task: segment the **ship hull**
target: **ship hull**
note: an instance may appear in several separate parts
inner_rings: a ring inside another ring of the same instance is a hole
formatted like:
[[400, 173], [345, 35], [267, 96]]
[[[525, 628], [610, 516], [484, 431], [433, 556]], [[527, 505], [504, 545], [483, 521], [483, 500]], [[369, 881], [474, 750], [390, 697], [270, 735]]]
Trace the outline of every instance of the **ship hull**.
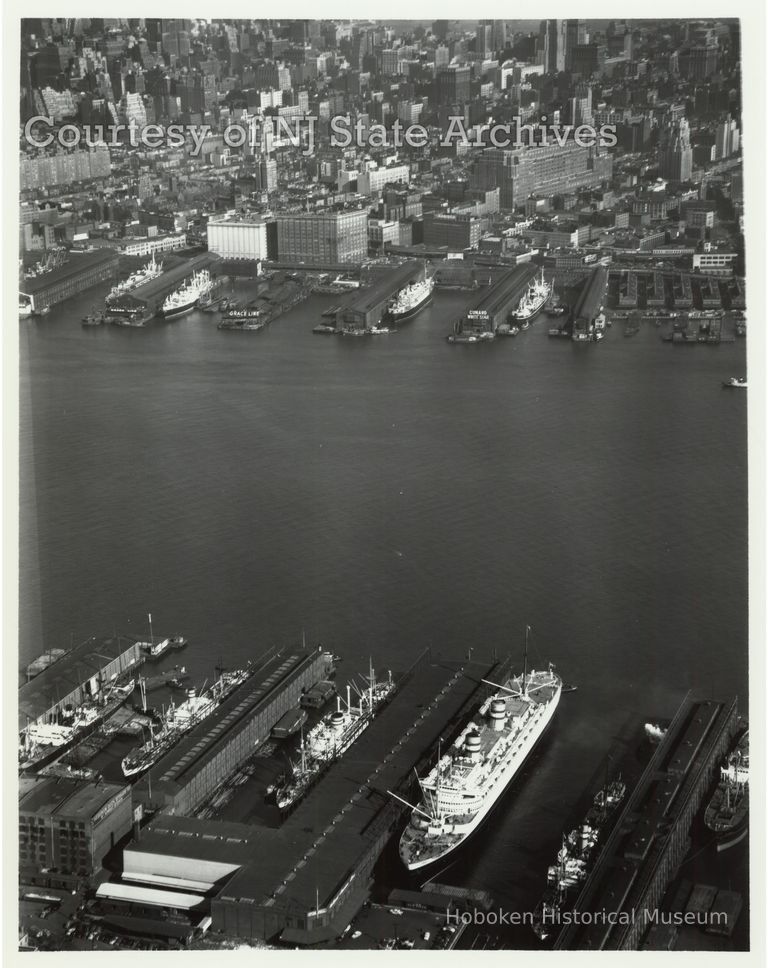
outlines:
[[510, 314], [510, 319], [520, 322], [525, 321], [529, 322], [538, 316], [543, 309], [546, 302], [546, 297], [540, 304], [528, 312], [521, 313], [516, 311]]
[[402, 313], [396, 313], [388, 311], [385, 318], [397, 325], [398, 324], [409, 320], [413, 318], [432, 302], [434, 292], [430, 291], [423, 300], [410, 309]]
[[535, 733], [527, 743], [523, 757], [516, 764], [515, 769], [510, 771], [509, 777], [494, 795], [489, 795], [478, 812], [457, 831], [458, 837], [439, 852], [432, 852], [424, 859], [407, 859], [401, 854], [401, 860], [409, 871], [421, 870], [441, 861], [461, 847], [480, 825], [503, 796], [546, 731], [553, 717], [561, 696], [561, 691], [558, 691], [557, 698], [550, 703], [546, 713], [536, 725]]
[[197, 305], [197, 298], [192, 302], [180, 307], [168, 310], [161, 310], [160, 316], [167, 320], [178, 318], [189, 313], [194, 310]]

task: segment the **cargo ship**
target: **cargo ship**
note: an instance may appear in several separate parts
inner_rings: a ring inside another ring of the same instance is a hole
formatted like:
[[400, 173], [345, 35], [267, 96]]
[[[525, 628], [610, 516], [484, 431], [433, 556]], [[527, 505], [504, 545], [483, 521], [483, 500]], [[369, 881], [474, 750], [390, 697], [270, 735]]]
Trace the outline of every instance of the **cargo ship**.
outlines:
[[[323, 769], [345, 752], [372, 721], [374, 717], [397, 689], [390, 672], [384, 681], [377, 681], [375, 671], [371, 663], [363, 688], [351, 683], [347, 687], [346, 704], [337, 696], [337, 709], [326, 716], [308, 732], [306, 739], [302, 728], [299, 761], [291, 764], [291, 774], [280, 777], [268, 793], [274, 796], [279, 809], [285, 809], [301, 798], [312, 785]], [[351, 694], [354, 686], [358, 699], [357, 705], [353, 703]], [[332, 685], [329, 683], [321, 683], [317, 685]]]
[[176, 318], [192, 311], [196, 306], [201, 296], [210, 292], [213, 287], [213, 281], [207, 269], [195, 273], [179, 288], [167, 296], [160, 311], [160, 315], [166, 319]]
[[576, 890], [584, 882], [595, 859], [600, 842], [605, 839], [608, 829], [608, 822], [626, 795], [626, 786], [618, 777], [598, 792], [583, 822], [564, 837], [555, 863], [548, 868], [547, 888], [533, 915], [533, 929], [540, 940], [546, 940], [561, 920], [560, 915], [567, 903], [568, 899], [576, 897]]
[[529, 628], [527, 628], [523, 672], [501, 684], [484, 681], [495, 690], [482, 704], [477, 714], [466, 724], [448, 752], [443, 756], [438, 749], [438, 762], [427, 776], [418, 780], [422, 796], [418, 805], [411, 805], [395, 794], [390, 794], [411, 808], [410, 820], [400, 839], [399, 851], [402, 862], [411, 871], [435, 863], [457, 849], [479, 826], [518, 772], [551, 721], [561, 698], [562, 681], [550, 665], [546, 671], [528, 671], [527, 666]]
[[127, 777], [135, 776], [144, 772], [171, 749], [187, 732], [213, 712], [221, 703], [228, 696], [250, 676], [252, 672], [250, 665], [246, 669], [222, 674], [209, 689], [198, 694], [195, 688], [187, 689], [187, 699], [179, 705], [171, 704], [157, 733], [150, 726], [150, 739], [144, 744], [126, 755], [122, 761], [123, 774]]
[[738, 843], [746, 836], [748, 828], [749, 784], [749, 731], [747, 727], [738, 734], [736, 745], [721, 765], [719, 782], [705, 812], [704, 824], [717, 835], [717, 851], [722, 851]]
[[425, 266], [423, 279], [418, 280], [401, 289], [390, 301], [387, 307], [386, 316], [393, 324], [398, 324], [412, 318], [416, 315], [432, 301], [434, 286], [434, 277], [427, 275]]
[[535, 277], [520, 301], [517, 309], [510, 313], [510, 319], [518, 321], [531, 321], [542, 309], [551, 295], [552, 285], [545, 281], [543, 268], [540, 275]]
[[119, 686], [116, 676], [112, 681], [106, 684], [99, 701], [89, 701], [75, 708], [68, 708], [60, 711], [47, 722], [30, 722], [21, 734], [18, 757], [20, 769], [33, 769], [45, 765], [65, 752], [76, 743], [86, 738], [117, 710], [127, 699], [134, 690], [135, 683], [133, 679]]

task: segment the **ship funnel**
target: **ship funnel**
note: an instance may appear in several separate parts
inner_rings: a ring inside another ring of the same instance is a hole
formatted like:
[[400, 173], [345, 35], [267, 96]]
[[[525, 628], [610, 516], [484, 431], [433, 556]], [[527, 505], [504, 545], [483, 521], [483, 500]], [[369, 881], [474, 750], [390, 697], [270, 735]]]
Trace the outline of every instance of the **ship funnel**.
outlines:
[[480, 735], [476, 732], [471, 732], [466, 736], [465, 743], [465, 749], [467, 754], [474, 759], [478, 758], [481, 752], [481, 740]]
[[506, 719], [506, 702], [502, 699], [494, 699], [491, 703], [489, 713], [489, 722], [493, 729], [500, 732], [504, 727]]

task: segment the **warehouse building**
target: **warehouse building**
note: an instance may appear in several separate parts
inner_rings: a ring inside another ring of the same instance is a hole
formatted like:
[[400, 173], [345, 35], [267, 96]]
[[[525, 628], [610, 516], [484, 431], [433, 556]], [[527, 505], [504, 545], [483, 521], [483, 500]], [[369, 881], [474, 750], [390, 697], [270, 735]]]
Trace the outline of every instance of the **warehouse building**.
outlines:
[[113, 249], [100, 248], [94, 251], [79, 253], [71, 252], [68, 261], [61, 266], [36, 277], [23, 279], [19, 288], [19, 296], [20, 304], [28, 305], [32, 311], [37, 313], [80, 293], [99, 283], [114, 277], [117, 271], [118, 255]]
[[19, 847], [20, 869], [30, 877], [53, 870], [57, 875], [86, 877], [99, 872], [105, 856], [131, 829], [133, 823], [131, 789], [127, 784], [65, 780], [67, 779], [36, 779], [22, 794], [19, 804]]
[[209, 220], [207, 226], [207, 238], [208, 250], [226, 259], [259, 261], [267, 258], [267, 225], [263, 219], [256, 217], [238, 217], [234, 215], [228, 215], [224, 217]]
[[575, 305], [573, 315], [573, 338], [576, 340], [593, 333], [595, 320], [602, 310], [608, 275], [607, 269], [600, 265], [593, 269], [580, 294]]
[[510, 312], [518, 306], [521, 297], [531, 280], [537, 274], [537, 267], [530, 264], [523, 264], [499, 274], [494, 284], [482, 288], [479, 293], [468, 306], [463, 316], [455, 326], [456, 333], [473, 334], [494, 333], [500, 324], [505, 323]]

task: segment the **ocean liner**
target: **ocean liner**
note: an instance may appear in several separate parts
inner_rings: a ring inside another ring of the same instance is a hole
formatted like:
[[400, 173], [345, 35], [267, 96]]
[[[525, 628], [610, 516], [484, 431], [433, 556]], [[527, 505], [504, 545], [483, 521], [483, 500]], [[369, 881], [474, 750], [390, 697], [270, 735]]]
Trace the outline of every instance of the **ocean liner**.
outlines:
[[424, 277], [408, 285], [399, 291], [390, 301], [387, 307], [387, 316], [390, 321], [397, 324], [412, 318], [431, 302], [434, 288], [434, 277], [427, 275], [425, 267]]
[[546, 671], [527, 671], [527, 645], [530, 628], [527, 628], [523, 674], [508, 679], [504, 684], [487, 683], [497, 690], [487, 698], [444, 756], [438, 753], [438, 762], [426, 778], [419, 778], [422, 797], [418, 805], [412, 807], [410, 820], [400, 839], [400, 858], [409, 870], [415, 870], [436, 862], [459, 847], [481, 823], [517, 773], [552, 719], [561, 697], [562, 681], [550, 665]]
[[190, 279], [166, 298], [162, 305], [161, 314], [165, 319], [176, 318], [193, 310], [201, 297], [211, 291], [213, 282], [207, 269], [195, 272]]
[[163, 270], [163, 262], [157, 262], [153, 252], [151, 260], [124, 280], [113, 287], [105, 298], [105, 303], [108, 310], [114, 313], [135, 310], [136, 306], [135, 302], [124, 303], [121, 298], [128, 294], [138, 287], [162, 274]]
[[545, 281], [542, 268], [540, 276], [536, 276], [521, 299], [517, 309], [510, 314], [510, 319], [518, 321], [531, 321], [539, 312], [550, 297], [552, 289], [551, 284]]

